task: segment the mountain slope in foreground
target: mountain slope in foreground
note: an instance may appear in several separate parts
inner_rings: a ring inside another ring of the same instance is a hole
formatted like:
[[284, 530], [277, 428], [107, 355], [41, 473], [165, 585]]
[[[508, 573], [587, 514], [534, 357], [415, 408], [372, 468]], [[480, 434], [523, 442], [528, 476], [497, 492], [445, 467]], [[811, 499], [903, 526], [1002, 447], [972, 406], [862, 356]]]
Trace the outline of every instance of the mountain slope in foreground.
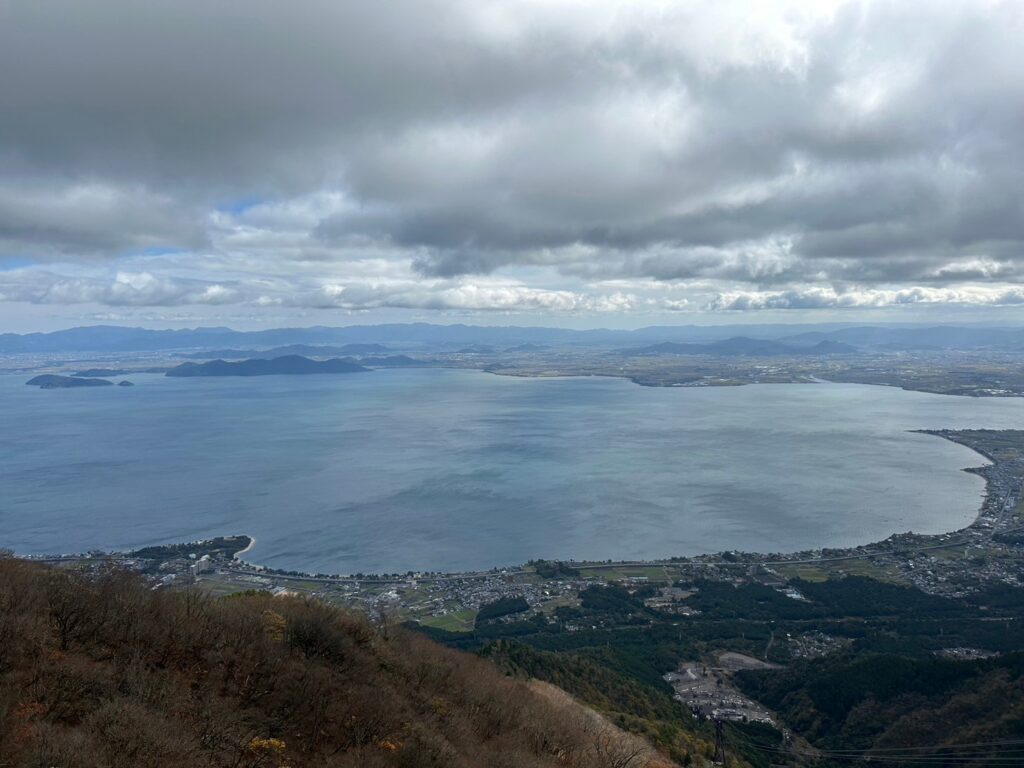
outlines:
[[0, 559], [0, 766], [68, 768], [166, 766], [257, 768], [266, 766], [467, 767], [651, 768], [664, 764], [646, 746], [580, 706], [503, 675], [489, 661], [446, 649], [401, 628], [374, 628], [364, 619], [306, 599], [253, 594], [216, 600], [195, 592], [153, 591], [135, 576], [117, 572], [89, 581], [69, 573], [11, 559]]

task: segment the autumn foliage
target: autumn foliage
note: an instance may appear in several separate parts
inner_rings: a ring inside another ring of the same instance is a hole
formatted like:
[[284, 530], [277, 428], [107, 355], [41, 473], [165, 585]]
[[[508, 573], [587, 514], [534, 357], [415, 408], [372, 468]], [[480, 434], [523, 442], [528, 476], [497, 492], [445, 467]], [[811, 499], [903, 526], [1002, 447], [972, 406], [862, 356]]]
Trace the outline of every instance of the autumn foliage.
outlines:
[[421, 768], [465, 766], [639, 768], [649, 760], [634, 742], [621, 742], [598, 720], [570, 707], [557, 706], [522, 682], [503, 677], [489, 661], [439, 647], [421, 636], [393, 629], [384, 634], [362, 618], [310, 600], [256, 594], [217, 600], [199, 592], [155, 591], [133, 575], [113, 571], [87, 577], [9, 559], [0, 559], [0, 765], [39, 768], [125, 768], [173, 766], [243, 768], [346, 766]]

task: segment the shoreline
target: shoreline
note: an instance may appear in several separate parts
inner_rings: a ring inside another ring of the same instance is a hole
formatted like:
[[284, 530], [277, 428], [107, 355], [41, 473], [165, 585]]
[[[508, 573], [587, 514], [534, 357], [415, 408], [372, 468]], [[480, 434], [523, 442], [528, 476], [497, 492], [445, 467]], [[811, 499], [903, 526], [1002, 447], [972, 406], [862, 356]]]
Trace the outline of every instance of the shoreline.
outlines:
[[249, 534], [240, 534], [245, 536], [249, 539], [249, 544], [243, 549], [235, 553], [235, 559], [239, 559], [239, 555], [242, 555], [252, 550], [252, 549], [256, 543], [256, 538]]
[[721, 378], [696, 379], [691, 381], [663, 382], [646, 380], [640, 375], [614, 371], [568, 372], [538, 372], [499, 368], [444, 365], [426, 366], [443, 370], [474, 370], [498, 376], [527, 379], [592, 378], [613, 378], [623, 380], [640, 387], [677, 389], [682, 388], [715, 388], [766, 385], [792, 384], [818, 384], [871, 386], [895, 388], [905, 391], [949, 397], [960, 397], [980, 399], [993, 398], [1024, 398], [1023, 392], [1008, 392], [996, 394], [982, 391], [962, 392], [949, 392], [931, 388], [918, 387], [908, 383], [877, 381], [849, 381], [825, 378], [814, 374], [796, 375], [787, 380], [748, 380]]
[[[1024, 398], [1024, 391], [991, 392], [985, 389], [965, 392], [950, 391], [924, 386], [915, 386], [913, 382], [889, 381], [865, 381], [828, 378], [815, 374], [788, 374], [788, 378], [781, 380], [770, 380], [705, 376], [691, 380], [669, 381], [660, 381], [648, 379], [642, 374], [611, 370], [588, 370], [579, 372], [563, 371], [540, 371], [517, 369], [511, 366], [489, 364], [481, 365], [462, 365], [447, 361], [420, 360], [421, 365], [394, 367], [384, 366], [368, 367], [366, 371], [379, 371], [423, 369], [462, 371], [474, 371], [508, 378], [529, 379], [573, 379], [602, 378], [619, 379], [641, 387], [650, 388], [685, 389], [718, 388], [781, 384], [847, 384], [896, 388], [904, 391], [945, 396], [981, 399], [992, 398]], [[51, 371], [46, 367], [31, 367], [26, 370], [0, 370], [0, 375], [21, 376], [40, 371]], [[167, 369], [155, 370], [127, 370], [123, 375], [154, 374], [163, 375]], [[719, 363], [723, 358], [710, 358]]]
[[[710, 566], [762, 565], [774, 566], [826, 564], [888, 556], [913, 554], [929, 551], [989, 543], [995, 534], [1017, 530], [1017, 528], [998, 529], [1018, 499], [1024, 497], [1024, 458], [1018, 472], [1008, 478], [1004, 471], [1006, 463], [970, 435], [992, 436], [1024, 434], [1024, 430], [938, 430], [918, 429], [907, 432], [942, 438], [971, 450], [986, 463], [981, 466], [963, 467], [958, 470], [981, 477], [986, 484], [976, 513], [968, 524], [958, 529], [931, 534], [895, 532], [885, 539], [843, 547], [827, 547], [789, 552], [746, 552], [728, 551], [690, 556], [678, 556], [640, 560], [555, 560], [580, 571], [596, 571], [627, 567], [651, 567], [696, 568]], [[529, 563], [494, 566], [485, 570], [437, 572], [409, 571], [404, 574], [320, 574], [302, 571], [270, 568], [241, 557], [253, 550], [257, 538], [244, 533], [249, 543], [229, 560], [221, 561], [220, 566], [229, 573], [269, 576], [285, 580], [308, 581], [331, 583], [369, 583], [392, 584], [408, 581], [410, 572], [420, 581], [441, 581], [453, 579], [486, 579], [498, 573], [511, 575], [529, 573]], [[37, 555], [22, 556], [15, 553], [16, 557], [38, 561], [56, 562], [96, 559], [89, 554]], [[108, 560], [131, 557], [131, 553], [107, 552], [101, 558]]]
[[[926, 434], [948, 440], [971, 450], [988, 463], [978, 467], [962, 467], [959, 471], [975, 474], [985, 480], [985, 489], [976, 513], [968, 524], [955, 530], [929, 534], [919, 534], [911, 532], [895, 532], [885, 539], [847, 547], [823, 548], [786, 553], [770, 553], [752, 552], [736, 553], [739, 559], [725, 559], [726, 552], [688, 557], [612, 561], [558, 560], [579, 571], [593, 571], [627, 567], [655, 567], [696, 568], [708, 566], [732, 566], [746, 564], [773, 566], [825, 564], [867, 559], [883, 556], [905, 555], [972, 545], [978, 541], [990, 539], [992, 534], [978, 530], [993, 502], [1003, 498], [995, 491], [990, 473], [999, 463], [999, 459], [977, 446], [955, 439], [957, 434], [968, 430], [907, 430], [912, 433]], [[240, 568], [230, 570], [236, 573], [257, 573], [285, 580], [318, 581], [329, 583], [369, 583], [390, 584], [406, 582], [409, 577], [386, 574], [373, 574], [359, 579], [353, 574], [322, 575], [273, 569], [236, 558]], [[527, 564], [517, 564], [476, 571], [447, 572], [430, 576], [419, 575], [419, 581], [433, 581], [455, 579], [483, 579], [498, 573], [509, 574], [527, 573]], [[1024, 477], [1020, 477], [1019, 488], [1024, 488]]]
[[[920, 534], [912, 532], [894, 532], [884, 539], [843, 547], [825, 547], [788, 553], [746, 552], [740, 554], [757, 559], [760, 565], [800, 565], [870, 558], [900, 552], [907, 553], [962, 546], [965, 542], [941, 541], [955, 535], [966, 535], [981, 523], [992, 494], [992, 481], [986, 472], [998, 464], [998, 459], [981, 448], [955, 439], [955, 434], [966, 430], [941, 430], [913, 429], [906, 432], [916, 434], [923, 434], [944, 439], [971, 450], [987, 463], [976, 467], [963, 467], [958, 470], [981, 477], [985, 483], [980, 503], [974, 515], [967, 524], [957, 529], [928, 534]], [[668, 565], [677, 567], [715, 565], [735, 565], [737, 561], [722, 559], [728, 550], [710, 554], [638, 560], [625, 560], [599, 561], [566, 559], [553, 562], [563, 562], [576, 569], [587, 570], [621, 567], [656, 567]], [[407, 577], [357, 579], [354, 574], [331, 574], [325, 577], [306, 572], [299, 576], [292, 575], [300, 572], [275, 569], [241, 559], [236, 554], [236, 560], [243, 565], [280, 578], [300, 579], [304, 576], [336, 581], [394, 583], [405, 581]], [[526, 564], [520, 563], [503, 566], [494, 566], [486, 570], [446, 572], [436, 578], [482, 578], [495, 572], [522, 573]], [[921, 540], [921, 546], [911, 549], [881, 549], [865, 552], [867, 548], [881, 547], [888, 542], [908, 536]], [[817, 557], [799, 558], [802, 553], [815, 552], [849, 552], [853, 554], [831, 557]], [[251, 545], [237, 554], [243, 554], [251, 549]], [[928, 540], [936, 540], [929, 545]]]

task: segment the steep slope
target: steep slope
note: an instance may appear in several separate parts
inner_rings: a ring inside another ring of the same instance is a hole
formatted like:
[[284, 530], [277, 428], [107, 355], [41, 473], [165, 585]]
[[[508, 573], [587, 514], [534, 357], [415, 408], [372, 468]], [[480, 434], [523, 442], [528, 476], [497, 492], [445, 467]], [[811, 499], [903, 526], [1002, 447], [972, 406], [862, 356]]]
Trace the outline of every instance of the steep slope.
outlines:
[[915, 761], [938, 764], [984, 766], [1017, 761], [1024, 765], [1024, 654], [1012, 653], [1001, 657], [972, 661], [958, 661], [939, 658], [915, 658], [893, 654], [867, 654], [854, 657], [842, 656], [795, 664], [783, 671], [744, 671], [736, 679], [747, 692], [778, 711], [792, 728], [826, 751], [864, 752], [897, 764], [915, 765]]
[[489, 661], [439, 647], [427, 639], [396, 628], [375, 628], [363, 619], [312, 601], [255, 594], [218, 600], [193, 592], [153, 591], [135, 576], [114, 572], [90, 579], [11, 559], [0, 559], [0, 765], [72, 768], [270, 766], [461, 767], [465, 766], [639, 768], [650, 764], [645, 750], [618, 748], [617, 734], [578, 708], [554, 703], [524, 683], [503, 677]]

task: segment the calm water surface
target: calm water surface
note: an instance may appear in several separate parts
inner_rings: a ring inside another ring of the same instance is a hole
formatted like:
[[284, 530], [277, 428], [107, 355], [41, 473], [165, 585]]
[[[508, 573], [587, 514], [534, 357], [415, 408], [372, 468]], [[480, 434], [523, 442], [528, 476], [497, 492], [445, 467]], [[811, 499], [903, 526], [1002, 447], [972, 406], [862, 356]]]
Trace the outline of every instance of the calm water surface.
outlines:
[[335, 572], [472, 569], [523, 562], [536, 557], [634, 559], [739, 549], [776, 552], [864, 543], [901, 531], [938, 532], [958, 528], [974, 518], [984, 489], [982, 479], [958, 470], [985, 462], [967, 448], [906, 430], [926, 428], [1024, 428], [1024, 400], [945, 397], [882, 387], [829, 384], [690, 389], [644, 388], [616, 379], [517, 379], [469, 371], [413, 370], [334, 376], [186, 379], [138, 374], [135, 387], [45, 391], [23, 385], [27, 376], [0, 375], [0, 545], [25, 554], [133, 547], [241, 532], [257, 537], [249, 559], [276, 567]]

